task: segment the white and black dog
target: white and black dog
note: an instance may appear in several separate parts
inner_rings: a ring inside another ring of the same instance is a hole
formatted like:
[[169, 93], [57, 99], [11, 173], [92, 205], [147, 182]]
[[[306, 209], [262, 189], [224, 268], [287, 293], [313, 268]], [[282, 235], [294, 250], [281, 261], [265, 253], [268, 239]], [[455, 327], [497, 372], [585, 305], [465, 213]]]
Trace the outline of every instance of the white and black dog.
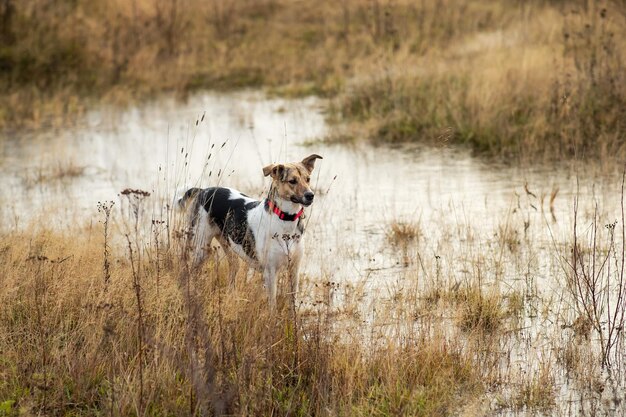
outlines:
[[296, 163], [274, 164], [262, 168], [264, 176], [271, 176], [272, 182], [267, 198], [262, 201], [255, 200], [236, 190], [230, 188], [214, 187], [204, 189], [190, 188], [179, 201], [179, 205], [187, 211], [195, 267], [201, 266], [211, 248], [212, 238], [217, 239], [226, 252], [229, 265], [231, 284], [233, 284], [238, 268], [237, 255], [244, 260], [252, 267], [263, 273], [264, 283], [268, 291], [270, 305], [274, 307], [276, 300], [278, 273], [284, 268], [288, 269], [294, 300], [298, 290], [298, 274], [304, 247], [302, 238], [304, 227], [302, 214], [305, 208], [313, 203], [314, 195], [310, 187], [310, 178], [316, 159], [323, 159], [319, 155], [313, 154]]

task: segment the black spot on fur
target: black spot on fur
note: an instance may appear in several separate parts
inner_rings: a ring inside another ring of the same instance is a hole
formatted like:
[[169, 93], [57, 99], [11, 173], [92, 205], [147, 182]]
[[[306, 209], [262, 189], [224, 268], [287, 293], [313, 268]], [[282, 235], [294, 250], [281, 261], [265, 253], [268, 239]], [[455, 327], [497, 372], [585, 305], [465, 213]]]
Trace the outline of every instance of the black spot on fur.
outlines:
[[247, 201], [240, 198], [231, 200], [231, 190], [219, 187], [212, 187], [202, 190], [198, 195], [198, 205], [202, 206], [209, 216], [211, 223], [218, 226], [223, 236], [242, 246], [246, 254], [252, 259], [256, 259], [255, 244], [255, 240], [251, 230], [248, 226], [247, 216], [247, 212], [261, 203], [258, 201]]

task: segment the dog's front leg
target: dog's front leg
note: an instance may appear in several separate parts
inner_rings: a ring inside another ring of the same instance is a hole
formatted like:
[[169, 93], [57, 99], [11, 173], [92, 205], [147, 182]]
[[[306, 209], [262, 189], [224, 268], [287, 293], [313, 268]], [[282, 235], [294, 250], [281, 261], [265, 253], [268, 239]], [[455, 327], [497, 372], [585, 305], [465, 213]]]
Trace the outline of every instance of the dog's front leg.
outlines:
[[199, 270], [207, 257], [208, 252], [211, 250], [208, 243], [207, 243], [206, 239], [198, 239], [193, 243], [192, 256], [192, 270]]
[[268, 296], [269, 302], [271, 309], [275, 309], [276, 302], [277, 284], [276, 269], [271, 267], [266, 267], [263, 271], [264, 284], [268, 292]]
[[289, 280], [291, 288], [290, 289], [290, 297], [295, 307], [299, 286], [299, 270], [300, 266], [299, 257], [290, 262], [288, 269]]
[[195, 270], [199, 270], [210, 252], [212, 252], [211, 244], [216, 232], [208, 223], [205, 216], [202, 216], [189, 232], [192, 254], [192, 268]]

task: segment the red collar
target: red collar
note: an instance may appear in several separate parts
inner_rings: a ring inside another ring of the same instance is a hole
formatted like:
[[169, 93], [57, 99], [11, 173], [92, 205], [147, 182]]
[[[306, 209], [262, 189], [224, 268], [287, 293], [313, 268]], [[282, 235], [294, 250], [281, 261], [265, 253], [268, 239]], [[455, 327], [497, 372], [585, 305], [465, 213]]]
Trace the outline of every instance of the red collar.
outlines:
[[269, 210], [274, 212], [281, 220], [286, 221], [294, 221], [301, 217], [304, 211], [304, 207], [297, 213], [293, 214], [284, 212], [273, 202], [266, 198], [265, 203], [265, 208]]

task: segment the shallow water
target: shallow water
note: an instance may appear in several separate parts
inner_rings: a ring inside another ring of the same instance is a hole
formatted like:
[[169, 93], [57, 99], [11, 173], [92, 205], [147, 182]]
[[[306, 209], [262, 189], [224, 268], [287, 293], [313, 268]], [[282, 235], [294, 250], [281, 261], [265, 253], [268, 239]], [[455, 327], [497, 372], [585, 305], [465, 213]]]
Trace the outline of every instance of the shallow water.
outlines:
[[[229, 185], [260, 198], [270, 183], [261, 173], [262, 167], [272, 162], [297, 161], [312, 153], [321, 154], [312, 181], [317, 195], [315, 204], [308, 210], [307, 249], [303, 273], [345, 284], [363, 283], [371, 291], [370, 302], [391, 297], [406, 277], [428, 279], [435, 267], [451, 285], [475, 273], [476, 266], [484, 261], [486, 282], [510, 288], [521, 288], [525, 295], [543, 299], [563, 295], [563, 263], [559, 257], [572, 233], [574, 197], [581, 196], [579, 215], [589, 217], [596, 202], [603, 219], [619, 219], [619, 176], [579, 166], [542, 166], [525, 169], [486, 162], [458, 149], [420, 147], [391, 148], [362, 145], [327, 145], [317, 141], [327, 133], [322, 104], [317, 99], [289, 100], [267, 98], [258, 92], [244, 92], [224, 95], [208, 93], [191, 97], [185, 104], [168, 99], [124, 110], [103, 108], [89, 113], [81, 124], [67, 129], [14, 135], [0, 142], [2, 157], [0, 161], [0, 218], [5, 229], [26, 227], [31, 221], [66, 229], [79, 222], [97, 222], [97, 202], [108, 200], [119, 201], [118, 193], [125, 188], [143, 189], [170, 203], [191, 186]], [[529, 373], [551, 348], [546, 346], [563, 317], [553, 311], [544, 315], [528, 314], [516, 339], [510, 339], [508, 367], [519, 367]], [[419, 243], [401, 250], [391, 245], [388, 236], [393, 222], [405, 222], [419, 225]], [[581, 411], [578, 391], [570, 389], [564, 376], [558, 382], [559, 414], [565, 415]], [[71, 167], [78, 174], [68, 175]], [[557, 197], [550, 203], [553, 191]]]
[[[557, 220], [570, 219], [575, 182], [569, 170], [556, 171], [553, 167], [527, 170], [485, 163], [466, 152], [444, 148], [389, 148], [368, 146], [329, 146], [317, 142], [327, 131], [320, 103], [314, 99], [295, 100], [269, 99], [256, 92], [230, 94], [205, 94], [192, 97], [184, 104], [168, 99], [123, 111], [107, 108], [91, 112], [81, 125], [66, 129], [17, 135], [1, 142], [0, 179], [2, 186], [2, 219], [5, 225], [19, 227], [41, 219], [61, 227], [74, 224], [77, 219], [90, 220], [99, 201], [118, 200], [118, 193], [125, 188], [142, 189], [172, 201], [190, 186], [205, 187], [215, 185], [234, 186], [251, 195], [260, 197], [270, 182], [262, 176], [261, 167], [273, 162], [298, 160], [311, 153], [323, 155], [312, 179], [319, 198], [309, 211], [309, 260], [305, 269], [312, 274], [327, 274], [341, 279], [362, 278], [396, 268], [401, 262], [388, 247], [387, 237], [392, 222], [418, 223], [425, 237], [437, 236], [442, 222], [459, 227], [470, 225], [488, 237], [524, 203], [532, 204], [537, 209], [527, 215], [534, 225], [550, 219], [548, 203], [550, 191], [560, 189], [553, 209]], [[558, 228], [565, 221], [547, 221], [557, 235], [568, 230]], [[332, 252], [349, 262], [321, 262]], [[524, 189], [525, 183], [536, 197], [533, 202]], [[76, 176], [62, 174], [73, 168], [80, 171]], [[538, 201], [547, 194], [543, 207]]]
[[[1, 142], [0, 179], [2, 186], [2, 218], [5, 225], [21, 227], [31, 220], [43, 218], [61, 227], [92, 217], [98, 201], [117, 200], [119, 192], [126, 188], [144, 189], [173, 200], [191, 186], [232, 185], [254, 196], [261, 196], [270, 182], [261, 175], [261, 167], [276, 161], [295, 161], [311, 153], [322, 154], [312, 181], [319, 196], [309, 215], [309, 239], [320, 253], [341, 249], [354, 254], [358, 262], [345, 273], [360, 275], [374, 269], [394, 267], [394, 260], [372, 257], [385, 248], [383, 242], [392, 221], [420, 222], [425, 234], [437, 233], [429, 225], [435, 219], [447, 219], [459, 224], [480, 222], [481, 229], [491, 232], [517, 204], [526, 182], [536, 195], [548, 193], [556, 186], [560, 189], [556, 206], [557, 215], [570, 215], [573, 177], [551, 169], [528, 171], [487, 164], [462, 151], [421, 147], [393, 149], [368, 146], [330, 146], [314, 142], [325, 135], [326, 129], [321, 104], [314, 99], [290, 101], [266, 98], [260, 93], [246, 92], [226, 95], [206, 94], [193, 97], [184, 104], [168, 99], [123, 111], [106, 109], [90, 112], [81, 125], [66, 129], [15, 135]], [[80, 170], [76, 176], [63, 174], [70, 169]], [[323, 272], [336, 274], [334, 269]]]

